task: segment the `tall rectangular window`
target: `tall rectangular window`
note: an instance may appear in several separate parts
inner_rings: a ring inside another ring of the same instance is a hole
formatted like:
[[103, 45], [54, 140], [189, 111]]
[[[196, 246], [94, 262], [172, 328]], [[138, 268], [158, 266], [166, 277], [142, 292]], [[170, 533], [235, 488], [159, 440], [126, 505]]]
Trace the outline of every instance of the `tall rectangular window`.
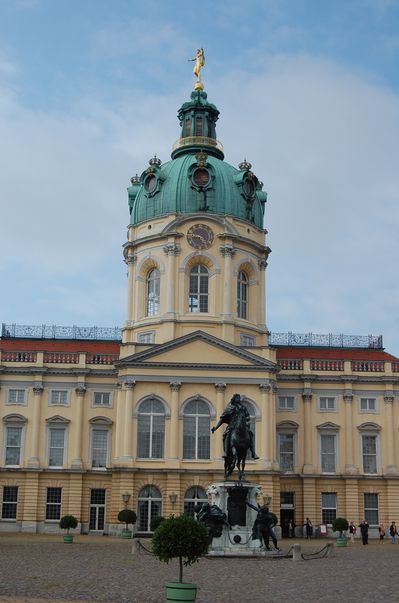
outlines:
[[372, 493], [364, 493], [364, 516], [366, 521], [371, 525], [379, 525], [379, 505], [378, 494]]
[[372, 413], [376, 412], [376, 399], [374, 398], [361, 398], [360, 401], [360, 411], [363, 412], [372, 412]]
[[50, 393], [50, 404], [53, 405], [67, 405], [68, 403], [68, 391], [66, 390], [52, 390]]
[[377, 435], [362, 435], [362, 452], [363, 468], [363, 472], [367, 474], [377, 474]]
[[320, 437], [321, 463], [321, 471], [324, 473], [334, 473], [336, 470], [336, 434], [321, 434]]
[[203, 136], [203, 121], [202, 117], [198, 117], [198, 115], [195, 119], [195, 136]]
[[107, 464], [108, 454], [108, 443], [109, 431], [105, 429], [92, 429], [92, 441], [91, 460], [91, 464], [93, 468], [106, 468]]
[[66, 432], [65, 428], [50, 428], [49, 431], [49, 459], [48, 461], [49, 467], [62, 467], [64, 463], [65, 437]]
[[17, 515], [18, 488], [17, 486], [3, 486], [2, 512], [2, 519], [8, 519], [15, 520]]
[[22, 427], [18, 427], [6, 426], [5, 453], [5, 466], [16, 466], [20, 465], [21, 455], [22, 433]]
[[322, 524], [331, 524], [336, 517], [336, 505], [337, 507], [336, 498], [336, 493], [322, 493]]
[[46, 503], [45, 520], [60, 520], [61, 516], [61, 506], [62, 488], [58, 487], [48, 487], [46, 495]]
[[294, 410], [295, 408], [295, 397], [293, 396], [279, 396], [278, 399], [278, 409], [281, 410]]
[[23, 404], [25, 403], [26, 395], [26, 390], [24, 389], [9, 389], [8, 392], [7, 404]]
[[279, 452], [280, 470], [284, 472], [294, 472], [294, 434], [289, 434], [279, 433]]

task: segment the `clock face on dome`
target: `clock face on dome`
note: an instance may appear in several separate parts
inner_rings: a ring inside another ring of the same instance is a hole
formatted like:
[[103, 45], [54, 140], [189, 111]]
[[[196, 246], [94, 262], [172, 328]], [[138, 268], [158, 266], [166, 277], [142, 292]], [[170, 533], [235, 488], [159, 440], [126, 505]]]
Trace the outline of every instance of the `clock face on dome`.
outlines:
[[212, 245], [214, 238], [214, 233], [207, 225], [203, 224], [198, 224], [191, 226], [187, 233], [187, 238], [188, 242], [193, 248], [198, 249], [208, 249]]

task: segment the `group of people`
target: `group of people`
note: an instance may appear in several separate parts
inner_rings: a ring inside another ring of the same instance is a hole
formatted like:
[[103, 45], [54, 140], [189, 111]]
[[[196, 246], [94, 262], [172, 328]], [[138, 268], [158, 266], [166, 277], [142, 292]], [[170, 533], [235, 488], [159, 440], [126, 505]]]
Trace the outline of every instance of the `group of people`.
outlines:
[[[363, 545], [368, 545], [368, 537], [369, 525], [367, 521], [363, 520], [359, 526], [360, 531]], [[395, 545], [398, 540], [399, 534], [394, 520], [389, 527], [389, 535], [391, 539], [391, 543]], [[379, 543], [383, 545], [386, 534], [386, 530], [384, 524], [380, 523], [378, 528], [379, 536]], [[354, 543], [357, 530], [356, 524], [352, 521], [349, 527], [350, 537], [351, 542]]]

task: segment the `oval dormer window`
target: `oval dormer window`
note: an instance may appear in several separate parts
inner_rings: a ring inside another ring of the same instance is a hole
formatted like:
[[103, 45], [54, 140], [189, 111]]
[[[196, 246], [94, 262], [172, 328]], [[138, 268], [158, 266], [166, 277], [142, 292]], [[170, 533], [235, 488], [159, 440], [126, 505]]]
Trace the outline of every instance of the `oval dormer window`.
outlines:
[[152, 193], [153, 193], [156, 187], [157, 180], [155, 175], [153, 174], [149, 174], [151, 175], [148, 175], [145, 181], [145, 188], [147, 192]]
[[204, 168], [200, 168], [195, 170], [193, 177], [194, 182], [197, 186], [202, 188], [207, 186], [210, 178], [208, 170]]
[[244, 193], [247, 197], [252, 197], [254, 193], [255, 187], [254, 188], [254, 183], [252, 179], [246, 178], [244, 181], [243, 185], [243, 189]]

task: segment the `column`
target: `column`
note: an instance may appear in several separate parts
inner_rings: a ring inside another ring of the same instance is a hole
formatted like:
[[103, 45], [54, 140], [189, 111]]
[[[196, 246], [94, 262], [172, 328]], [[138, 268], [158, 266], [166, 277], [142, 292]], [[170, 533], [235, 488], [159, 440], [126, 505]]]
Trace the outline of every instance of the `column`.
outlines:
[[266, 258], [258, 260], [259, 274], [259, 290], [255, 302], [258, 309], [257, 322], [261, 328], [265, 328], [266, 324], [266, 310], [265, 306], [266, 298], [265, 275], [265, 271], [268, 264], [267, 261], [267, 255]]
[[223, 295], [223, 314], [224, 318], [229, 318], [232, 314], [231, 306], [232, 290], [232, 276], [231, 261], [235, 251], [232, 245], [226, 244], [220, 248], [221, 255], [224, 256], [224, 272]]
[[[306, 477], [303, 480], [303, 523], [305, 523], [305, 518], [309, 517], [313, 525], [314, 526], [321, 521], [321, 504], [318, 510], [316, 500], [316, 481], [314, 478]], [[297, 523], [301, 523], [298, 520]]]
[[343, 513], [343, 516], [347, 517], [349, 521], [354, 521], [357, 526], [363, 518], [363, 512], [361, 506], [359, 510], [359, 499], [358, 482], [358, 478], [345, 478], [345, 516]]
[[256, 445], [257, 449], [257, 453], [260, 457], [263, 464], [267, 469], [272, 469], [271, 440], [270, 427], [271, 417], [269, 392], [270, 394], [271, 387], [269, 383], [263, 383], [259, 385], [261, 393], [261, 436]]
[[345, 442], [346, 452], [345, 473], [349, 474], [353, 474], [357, 472], [354, 465], [353, 446], [353, 429], [352, 410], [353, 396], [352, 391], [346, 390], [343, 397], [345, 406]]
[[33, 401], [33, 408], [31, 434], [30, 458], [28, 460], [28, 468], [39, 468], [40, 464], [39, 453], [40, 433], [41, 413], [41, 406], [43, 389], [43, 383], [36, 382], [33, 388], [33, 392], [34, 396]]
[[122, 453], [122, 449], [123, 427], [124, 421], [122, 388], [122, 384], [118, 382], [116, 392], [116, 397], [115, 404], [116, 408], [115, 429], [115, 436], [114, 453], [113, 462], [117, 464]]
[[135, 381], [129, 381], [124, 383], [125, 391], [124, 435], [123, 446], [123, 461], [128, 462], [132, 460], [132, 444], [133, 414], [133, 409], [134, 393]]
[[[225, 404], [224, 395], [226, 388], [226, 383], [215, 383], [216, 395], [216, 421], [218, 421], [220, 417], [223, 412]], [[218, 431], [213, 435], [213, 447], [212, 445], [213, 453], [213, 457], [215, 461], [221, 461], [224, 454], [223, 445], [223, 438], [218, 429]]]
[[171, 285], [176, 282], [174, 278], [175, 272], [175, 257], [179, 254], [181, 250], [180, 245], [173, 243], [169, 243], [164, 246], [164, 251], [167, 256], [166, 281], [167, 288], [166, 307], [166, 314], [172, 315], [176, 313], [175, 302], [175, 291], [176, 287]]
[[393, 404], [394, 398], [393, 392], [386, 392], [384, 397], [386, 422], [385, 420], [386, 438], [386, 458], [387, 464], [386, 469], [386, 473], [393, 474], [398, 474], [398, 469], [395, 464], [394, 436], [393, 408]]
[[169, 384], [171, 391], [171, 413], [169, 423], [167, 447], [167, 457], [173, 461], [178, 461], [179, 457], [179, 447], [181, 439], [181, 436], [179, 432], [179, 392], [181, 388], [181, 382], [172, 382]]
[[127, 304], [126, 321], [126, 326], [132, 326], [133, 322], [134, 322], [133, 313], [134, 308], [133, 304], [134, 296], [133, 294], [134, 290], [135, 270], [135, 266], [137, 259], [137, 254], [129, 253], [125, 259], [125, 263], [127, 264], [128, 288]]
[[84, 396], [85, 398], [86, 389], [84, 385], [80, 385], [75, 388], [75, 424], [73, 448], [73, 453], [71, 467], [75, 469], [83, 469], [82, 450], [83, 417]]
[[[312, 460], [312, 442], [313, 438], [312, 427], [312, 394], [309, 388], [305, 388], [302, 396], [304, 405], [304, 462], [303, 473], [314, 473], [314, 466]], [[304, 509], [305, 514], [307, 509]]]

